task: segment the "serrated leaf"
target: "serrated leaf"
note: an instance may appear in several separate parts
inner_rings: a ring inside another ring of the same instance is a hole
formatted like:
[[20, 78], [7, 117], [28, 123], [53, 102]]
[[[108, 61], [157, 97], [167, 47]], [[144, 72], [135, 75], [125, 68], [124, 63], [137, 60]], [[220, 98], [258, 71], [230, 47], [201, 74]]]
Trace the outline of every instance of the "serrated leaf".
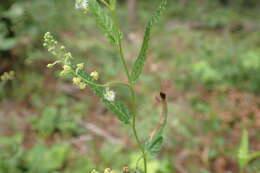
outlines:
[[122, 39], [122, 35], [121, 33], [116, 26], [111, 16], [110, 16], [102, 9], [97, 1], [98, 0], [90, 0], [89, 3], [89, 9], [90, 13], [92, 13], [95, 17], [97, 23], [101, 30], [108, 38], [112, 44], [117, 45], [118, 45], [120, 39]]
[[101, 97], [103, 102], [109, 110], [113, 112], [117, 117], [118, 119], [126, 124], [129, 124], [130, 122], [130, 114], [127, 108], [124, 104], [119, 101], [115, 101], [111, 102], [105, 99], [104, 96], [104, 95], [106, 91], [104, 87], [98, 85], [94, 79], [89, 75], [82, 70], [79, 70], [77, 74], [85, 82], [89, 88], [95, 92], [97, 96]]
[[154, 14], [147, 25], [141, 49], [139, 53], [138, 57], [135, 62], [132, 70], [131, 77], [131, 81], [132, 83], [136, 83], [142, 72], [145, 62], [147, 58], [147, 54], [149, 45], [151, 30], [154, 24], [158, 22], [161, 15], [167, 4], [167, 0], [161, 0], [161, 3], [159, 7]]
[[118, 119], [126, 124], [129, 124], [130, 120], [130, 115], [128, 110], [123, 103], [119, 102], [120, 101], [111, 102], [104, 99], [103, 100], [103, 101], [109, 110], [110, 109], [116, 116], [117, 114]]

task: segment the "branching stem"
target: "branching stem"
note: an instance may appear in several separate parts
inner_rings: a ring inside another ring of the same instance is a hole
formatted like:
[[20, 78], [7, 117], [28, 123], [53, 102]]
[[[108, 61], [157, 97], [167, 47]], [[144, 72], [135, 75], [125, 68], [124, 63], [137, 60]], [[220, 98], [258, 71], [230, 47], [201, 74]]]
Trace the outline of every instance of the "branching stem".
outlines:
[[[123, 66], [128, 79], [128, 83], [125, 85], [128, 85], [130, 87], [131, 93], [132, 111], [132, 128], [134, 136], [142, 153], [144, 168], [144, 173], [147, 173], [147, 159], [144, 147], [143, 146], [142, 142], [140, 139], [136, 129], [136, 120], [137, 110], [136, 93], [134, 88], [134, 84], [132, 84], [131, 79], [131, 78], [126, 61], [124, 56], [121, 39], [118, 40], [118, 45], [119, 57], [121, 62]], [[113, 19], [118, 30], [119, 32], [119, 27], [117, 21], [116, 15], [116, 11], [115, 10], [111, 10]]]

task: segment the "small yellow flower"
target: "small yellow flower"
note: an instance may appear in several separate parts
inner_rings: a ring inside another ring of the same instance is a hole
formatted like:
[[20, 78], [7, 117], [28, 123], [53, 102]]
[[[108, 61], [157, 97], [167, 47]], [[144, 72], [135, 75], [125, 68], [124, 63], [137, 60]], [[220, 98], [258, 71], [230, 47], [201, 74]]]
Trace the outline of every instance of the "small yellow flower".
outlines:
[[0, 76], [2, 81], [4, 81], [13, 80], [14, 78], [15, 72], [13, 71], [9, 71], [11, 72], [6, 72], [2, 75]]
[[90, 76], [94, 78], [96, 80], [100, 79], [99, 78], [99, 75], [97, 71], [93, 71], [95, 72], [91, 72]]
[[111, 173], [112, 170], [110, 168], [106, 168], [104, 171], [104, 173]]
[[72, 59], [72, 54], [69, 52], [68, 52], [64, 54], [64, 57], [68, 59]]
[[80, 89], [85, 89], [86, 88], [86, 84], [82, 82], [79, 84]]
[[79, 63], [81, 64], [77, 64], [77, 68], [81, 70], [83, 70], [84, 66], [84, 63]]
[[[64, 64], [63, 69], [60, 73], [60, 76], [64, 76], [69, 73], [70, 73], [72, 69], [71, 68], [70, 66], [66, 65], [65, 66]], [[48, 67], [48, 66], [47, 65], [47, 67]]]
[[81, 81], [82, 80], [78, 77], [73, 77], [72, 82], [73, 80], [73, 84], [78, 85], [80, 85]]
[[68, 65], [64, 65], [63, 67], [64, 71], [69, 72], [71, 71], [71, 67]]
[[94, 169], [90, 172], [93, 173], [99, 173]]

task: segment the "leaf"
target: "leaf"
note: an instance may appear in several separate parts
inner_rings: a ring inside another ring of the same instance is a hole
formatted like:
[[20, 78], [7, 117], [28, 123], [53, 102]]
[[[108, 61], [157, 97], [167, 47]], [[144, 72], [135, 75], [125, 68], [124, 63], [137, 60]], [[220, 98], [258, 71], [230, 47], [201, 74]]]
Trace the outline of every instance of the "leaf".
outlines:
[[249, 155], [249, 162], [253, 161], [251, 160], [256, 160], [254, 159], [260, 158], [260, 151]]
[[260, 152], [256, 152], [252, 154], [249, 154], [249, 146], [248, 131], [245, 129], [244, 128], [242, 135], [240, 146], [238, 152], [238, 159], [240, 168], [243, 170], [247, 164], [253, 160], [258, 158], [259, 156], [260, 158]]
[[53, 146], [49, 147], [44, 146], [44, 145], [40, 143], [36, 145], [27, 153], [27, 154], [25, 158], [25, 162], [30, 171], [28, 172], [39, 172], [37, 173], [46, 172], [52, 172], [58, 169], [62, 168], [66, 158], [69, 153], [69, 146], [65, 144], [54, 144]]
[[126, 124], [129, 124], [130, 120], [130, 115], [128, 109], [126, 108], [124, 104], [118, 101], [114, 102], [106, 101], [108, 100], [103, 99], [103, 101], [109, 110], [110, 109], [116, 116], [117, 114], [118, 119]]
[[79, 70], [77, 74], [88, 86], [89, 88], [95, 92], [97, 96], [101, 97], [103, 102], [109, 110], [113, 112], [117, 117], [118, 119], [126, 124], [129, 124], [130, 122], [130, 114], [128, 110], [124, 104], [118, 101], [111, 102], [106, 100], [104, 97], [105, 92], [106, 92], [105, 88], [97, 84], [95, 80], [89, 75], [82, 70]]
[[147, 152], [153, 156], [155, 156], [161, 149], [163, 141], [163, 137], [161, 136], [159, 136], [151, 142], [147, 143], [146, 144], [145, 148]]
[[16, 46], [17, 44], [17, 40], [12, 38], [5, 38], [0, 35], [0, 50], [3, 51], [10, 50]]
[[122, 39], [122, 35], [121, 33], [116, 26], [112, 18], [107, 14], [105, 12], [100, 6], [97, 0], [90, 0], [89, 3], [89, 9], [90, 13], [92, 13], [95, 17], [96, 21], [99, 26], [101, 30], [108, 38], [112, 44], [117, 45], [119, 44], [119, 40]]
[[249, 146], [248, 137], [248, 133], [246, 129], [243, 130], [243, 131], [241, 140], [240, 145], [238, 152], [238, 159], [240, 167], [243, 168], [246, 166], [249, 161]]
[[246, 129], [244, 129], [242, 135], [241, 141], [239, 149], [239, 155], [248, 155], [249, 149], [248, 137], [248, 133]]
[[59, 119], [59, 115], [57, 111], [58, 110], [54, 108], [56, 107], [47, 107], [43, 112], [40, 118], [33, 124], [33, 128], [37, 130], [40, 136], [41, 135], [43, 137], [47, 137], [51, 136], [57, 127], [57, 126]]
[[162, 110], [161, 117], [160, 121], [157, 126], [152, 132], [150, 135], [150, 139], [146, 142], [146, 151], [152, 155], [154, 155], [160, 151], [162, 145], [163, 139], [163, 132], [166, 126], [167, 122], [167, 111], [168, 111], [166, 98], [166, 94], [165, 94], [161, 92], [160, 94], [161, 98]]
[[142, 72], [145, 62], [147, 58], [147, 54], [149, 45], [151, 30], [154, 24], [158, 22], [161, 15], [167, 4], [167, 0], [161, 0], [161, 3], [159, 7], [154, 14], [147, 25], [141, 49], [139, 53], [138, 57], [135, 62], [132, 70], [131, 77], [131, 81], [132, 83], [136, 83]]

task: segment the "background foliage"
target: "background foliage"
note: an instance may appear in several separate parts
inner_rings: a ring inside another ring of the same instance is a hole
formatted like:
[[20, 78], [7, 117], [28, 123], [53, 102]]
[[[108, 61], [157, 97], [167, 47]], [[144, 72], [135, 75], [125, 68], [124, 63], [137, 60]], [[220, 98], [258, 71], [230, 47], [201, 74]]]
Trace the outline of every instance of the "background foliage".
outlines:
[[[168, 94], [169, 108], [169, 122], [165, 143], [157, 161], [149, 161], [150, 173], [180, 172], [205, 173], [238, 172], [237, 154], [243, 127], [248, 128], [251, 153], [260, 150], [260, 102], [259, 98], [260, 84], [260, 16], [260, 5], [258, 0], [200, 0], [171, 0], [168, 5], [165, 17], [154, 29], [148, 56], [148, 61], [138, 86], [139, 107], [140, 111], [138, 118], [140, 122], [138, 127], [145, 137], [159, 119], [159, 107], [153, 97], [162, 89]], [[44, 32], [50, 31], [63, 43], [91, 70], [100, 71], [101, 80], [116, 79], [124, 80], [116, 54], [103, 36], [98, 32], [94, 21], [74, 9], [74, 1], [68, 0], [57, 1], [51, 0], [5, 0], [0, 2], [0, 74], [12, 70], [16, 72], [15, 79], [0, 86], [0, 150], [5, 152], [0, 152], [0, 173], [33, 173], [66, 172], [85, 173], [94, 168], [101, 169], [108, 167], [119, 169], [125, 166], [134, 166], [138, 153], [132, 154], [136, 147], [127, 136], [125, 127], [120, 125], [115, 119], [89, 90], [80, 91], [65, 80], [61, 81], [56, 73], [46, 69], [50, 57], [43, 49], [41, 40]], [[151, 13], [158, 6], [158, 1], [140, 0], [136, 11], [139, 17], [134, 30], [128, 24], [127, 2], [121, 0], [119, 10], [120, 18], [119, 22], [124, 29], [123, 33], [127, 40], [124, 44], [127, 48], [128, 63], [131, 64], [137, 56], [137, 49], [141, 44], [144, 26]], [[254, 160], [247, 168], [247, 173], [256, 173], [260, 171], [259, 160]], [[127, 97], [123, 89], [119, 89], [120, 96]]]

